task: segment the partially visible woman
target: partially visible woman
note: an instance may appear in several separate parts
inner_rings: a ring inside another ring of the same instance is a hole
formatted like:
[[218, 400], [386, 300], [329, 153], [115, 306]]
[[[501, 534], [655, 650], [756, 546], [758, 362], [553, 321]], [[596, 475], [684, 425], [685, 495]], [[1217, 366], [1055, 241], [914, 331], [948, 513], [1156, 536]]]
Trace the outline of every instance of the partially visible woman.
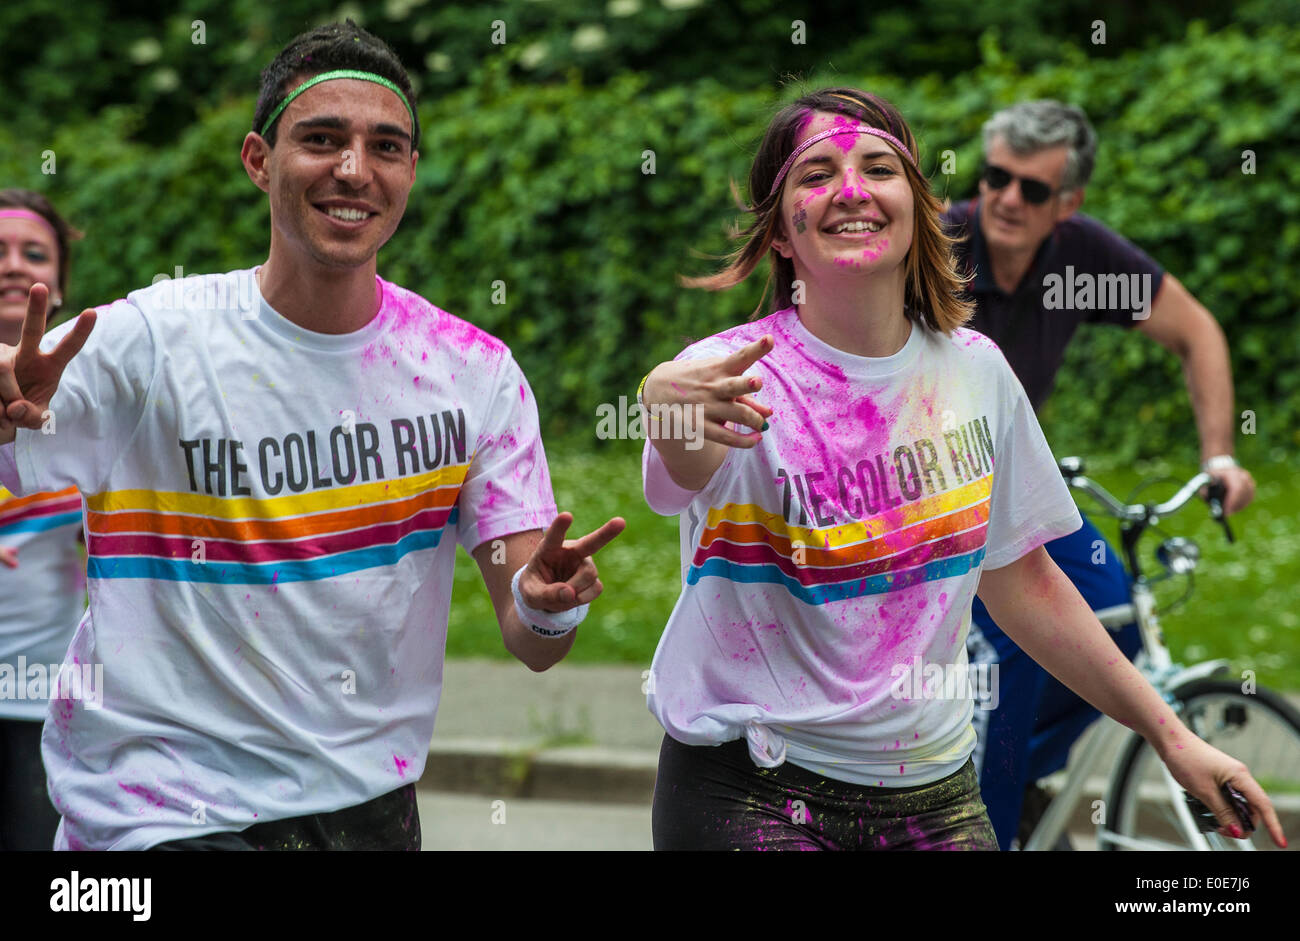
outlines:
[[[59, 667], [84, 609], [85, 585], [83, 554], [78, 543], [82, 524], [82, 500], [75, 488], [53, 493], [39, 493], [16, 497], [0, 486], [0, 850], [50, 850], [60, 818], [48, 796], [39, 743], [51, 693], [57, 693]], [[42, 195], [28, 190], [0, 189], [0, 343], [18, 344], [31, 286], [39, 282], [51, 287], [51, 305], [57, 310], [67, 290], [69, 243], [80, 236]]]

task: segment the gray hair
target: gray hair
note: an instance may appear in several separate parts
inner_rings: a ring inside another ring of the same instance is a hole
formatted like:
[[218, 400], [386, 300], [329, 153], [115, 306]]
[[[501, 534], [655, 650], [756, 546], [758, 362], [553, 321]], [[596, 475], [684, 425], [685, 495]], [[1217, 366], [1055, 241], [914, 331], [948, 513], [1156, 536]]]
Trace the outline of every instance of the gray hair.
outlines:
[[1018, 155], [1023, 155], [1064, 144], [1067, 148], [1067, 158], [1061, 186], [1062, 190], [1076, 190], [1085, 187], [1091, 176], [1095, 161], [1097, 137], [1086, 115], [1080, 108], [1053, 100], [1038, 100], [1018, 103], [995, 113], [984, 125], [982, 131], [986, 156], [993, 139], [1000, 138]]

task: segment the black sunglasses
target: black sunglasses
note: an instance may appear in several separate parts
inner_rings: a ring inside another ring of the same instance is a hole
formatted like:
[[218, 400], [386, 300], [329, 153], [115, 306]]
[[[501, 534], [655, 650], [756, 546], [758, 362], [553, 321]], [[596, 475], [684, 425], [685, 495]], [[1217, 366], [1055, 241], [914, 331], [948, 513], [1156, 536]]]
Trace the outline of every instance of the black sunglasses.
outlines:
[[1037, 179], [1015, 176], [1003, 168], [992, 164], [986, 165], [980, 177], [992, 190], [1002, 190], [1014, 180], [1019, 182], [1021, 194], [1025, 201], [1033, 205], [1042, 205], [1056, 193], [1049, 184]]

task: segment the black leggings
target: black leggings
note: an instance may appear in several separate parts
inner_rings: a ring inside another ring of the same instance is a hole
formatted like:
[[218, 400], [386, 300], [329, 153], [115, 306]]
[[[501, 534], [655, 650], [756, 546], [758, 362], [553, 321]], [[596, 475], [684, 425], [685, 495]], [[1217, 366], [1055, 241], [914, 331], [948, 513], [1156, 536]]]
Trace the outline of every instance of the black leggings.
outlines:
[[717, 746], [686, 746], [665, 735], [662, 745], [653, 805], [653, 837], [655, 850], [818, 850], [823, 849], [998, 850], [997, 840], [979, 794], [978, 779], [971, 760], [955, 773], [935, 783], [909, 788], [868, 787], [827, 778], [788, 762], [770, 770], [753, 765], [744, 739]]
[[0, 719], [0, 851], [29, 850], [41, 851], [52, 850], [60, 816], [48, 798], [47, 781], [40, 750], [43, 721], [36, 720]]
[[332, 812], [307, 815], [255, 824], [239, 832], [222, 832], [157, 844], [150, 849], [161, 851], [356, 850], [421, 850], [421, 833], [415, 787], [412, 783], [366, 803]]

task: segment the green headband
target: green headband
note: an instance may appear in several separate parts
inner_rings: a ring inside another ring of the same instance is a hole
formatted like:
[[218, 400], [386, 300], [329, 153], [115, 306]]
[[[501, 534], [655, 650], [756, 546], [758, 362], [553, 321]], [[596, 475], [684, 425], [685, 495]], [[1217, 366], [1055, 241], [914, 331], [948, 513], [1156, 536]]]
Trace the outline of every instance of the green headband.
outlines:
[[261, 133], [263, 137], [279, 116], [292, 101], [303, 92], [317, 84], [331, 79], [354, 79], [372, 82], [384, 86], [396, 94], [408, 111], [414, 132], [416, 125], [413, 111], [406, 97], [396, 84], [384, 77], [370, 72], [344, 69], [326, 72], [315, 76], [297, 87], [275, 108], [263, 126]]

